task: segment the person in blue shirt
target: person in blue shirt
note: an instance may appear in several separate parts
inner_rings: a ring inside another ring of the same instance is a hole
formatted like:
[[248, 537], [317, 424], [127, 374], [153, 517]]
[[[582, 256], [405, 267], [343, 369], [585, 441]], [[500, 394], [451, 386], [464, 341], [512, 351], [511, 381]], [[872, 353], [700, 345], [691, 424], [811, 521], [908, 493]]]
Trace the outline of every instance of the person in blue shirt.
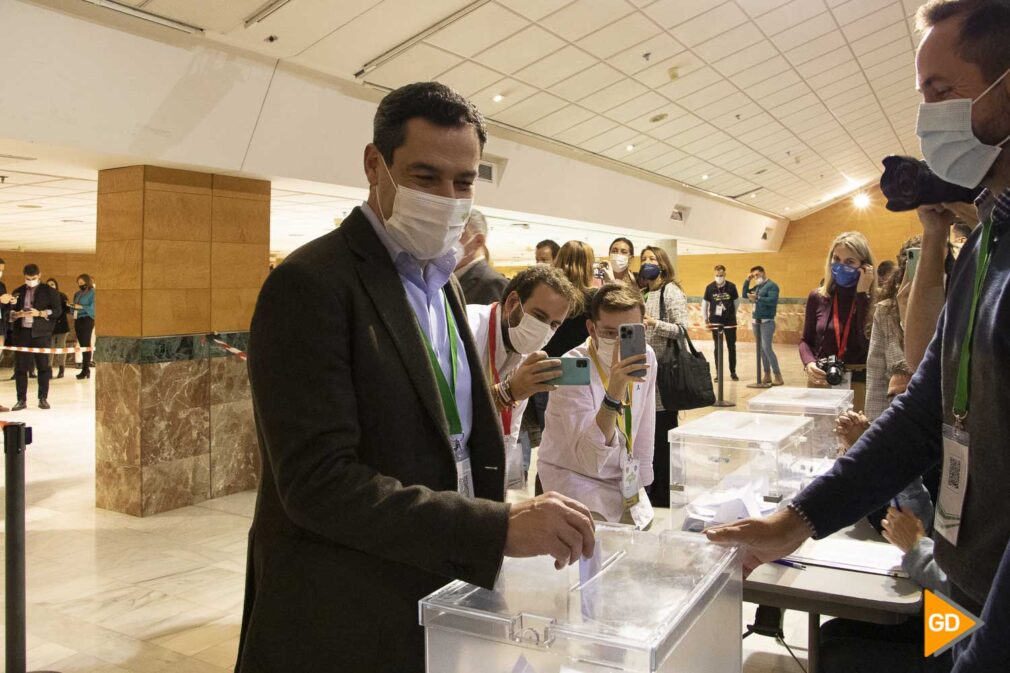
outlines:
[[[74, 327], [78, 345], [82, 347], [90, 347], [92, 343], [92, 336], [95, 325], [95, 289], [93, 279], [87, 274], [81, 274], [77, 279], [78, 291], [74, 294], [72, 307], [75, 311]], [[92, 357], [92, 352], [83, 352], [82, 370], [75, 378], [80, 379], [90, 379], [90, 368]]]
[[764, 374], [763, 383], [778, 386], [785, 385], [773, 346], [773, 338], [776, 328], [776, 316], [780, 293], [779, 286], [773, 281], [769, 279], [763, 266], [754, 266], [743, 286], [743, 295], [754, 303], [752, 315], [752, 326], [756, 341], [760, 338], [762, 367]]

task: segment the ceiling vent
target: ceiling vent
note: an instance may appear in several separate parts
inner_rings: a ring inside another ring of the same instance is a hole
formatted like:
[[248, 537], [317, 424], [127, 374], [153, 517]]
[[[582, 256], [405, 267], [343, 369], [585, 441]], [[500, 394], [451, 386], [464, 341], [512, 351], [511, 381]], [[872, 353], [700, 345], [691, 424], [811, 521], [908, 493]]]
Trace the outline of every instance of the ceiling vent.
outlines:
[[497, 167], [493, 162], [481, 160], [479, 164], [478, 171], [477, 180], [494, 184], [497, 182]]

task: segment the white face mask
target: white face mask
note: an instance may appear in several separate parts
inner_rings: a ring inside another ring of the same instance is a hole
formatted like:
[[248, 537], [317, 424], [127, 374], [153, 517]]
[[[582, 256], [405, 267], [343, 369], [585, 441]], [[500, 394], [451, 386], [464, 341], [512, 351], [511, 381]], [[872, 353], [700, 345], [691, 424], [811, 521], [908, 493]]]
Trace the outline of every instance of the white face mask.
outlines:
[[551, 338], [554, 333], [550, 326], [531, 315], [524, 312], [521, 302], [519, 306], [523, 314], [518, 326], [514, 327], [508, 325], [508, 332], [512, 347], [519, 354], [526, 355], [541, 350]]
[[614, 270], [619, 273], [624, 272], [628, 267], [630, 259], [628, 255], [618, 254], [610, 254], [610, 263]]
[[459, 243], [472, 208], [473, 198], [457, 199], [438, 196], [396, 185], [384, 160], [379, 156], [388, 176], [396, 188], [392, 214], [388, 219], [381, 213], [387, 233], [399, 245], [420, 262], [442, 257]]
[[614, 350], [617, 344], [617, 339], [606, 339], [597, 337], [597, 355], [601, 366], [608, 370], [610, 369], [613, 360]]
[[972, 107], [1002, 81], [1010, 73], [1010, 68], [975, 99], [962, 98], [930, 103], [920, 103], [916, 131], [920, 139], [921, 150], [930, 169], [943, 180], [968, 188], [974, 188], [979, 185], [1002, 151], [1002, 146], [1010, 139], [1010, 135], [995, 146], [985, 144], [976, 137], [972, 128]]
[[721, 286], [723, 285], [725, 281], [725, 277], [723, 276], [715, 276], [714, 278], [717, 285]]
[[39, 286], [39, 282], [38, 278], [33, 280], [26, 280], [26, 286], [30, 288], [33, 288]]

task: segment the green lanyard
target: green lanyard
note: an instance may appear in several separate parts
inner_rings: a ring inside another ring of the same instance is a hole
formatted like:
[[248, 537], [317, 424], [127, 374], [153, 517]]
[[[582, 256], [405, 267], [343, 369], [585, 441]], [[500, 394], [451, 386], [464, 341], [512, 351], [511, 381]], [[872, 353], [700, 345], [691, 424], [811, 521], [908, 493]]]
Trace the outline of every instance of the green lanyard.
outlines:
[[983, 225], [982, 239], [976, 268], [973, 293], [967, 330], [961, 345], [953, 410], [954, 417], [958, 423], [962, 425], [968, 413], [969, 400], [970, 370], [971, 353], [978, 305], [982, 290], [982, 286], [988, 271], [991, 259], [991, 245], [993, 241], [993, 222], [991, 218]]
[[452, 380], [450, 385], [442, 370], [428, 336], [419, 325], [419, 330], [427, 348], [430, 364], [436, 379], [443, 407], [449, 426], [450, 435], [454, 436], [463, 434], [462, 426], [458, 410], [455, 393], [457, 374], [457, 331], [455, 320], [443, 289], [443, 304], [447, 322], [450, 346]]

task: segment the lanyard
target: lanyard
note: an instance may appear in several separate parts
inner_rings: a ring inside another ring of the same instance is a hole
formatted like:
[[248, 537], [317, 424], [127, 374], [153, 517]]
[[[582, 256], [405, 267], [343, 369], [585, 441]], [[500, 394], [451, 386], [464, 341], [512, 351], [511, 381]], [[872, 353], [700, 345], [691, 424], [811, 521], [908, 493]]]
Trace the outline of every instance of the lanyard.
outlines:
[[853, 295], [848, 318], [847, 318], [843, 334], [840, 327], [838, 297], [836, 292], [833, 299], [833, 316], [834, 328], [836, 339], [836, 344], [838, 348], [837, 358], [844, 360], [844, 355], [846, 350], [852, 323], [856, 310], [857, 295]]
[[450, 309], [447, 298], [443, 289], [443, 306], [445, 313], [448, 330], [451, 360], [451, 387], [444, 374], [428, 336], [423, 330], [419, 328], [427, 349], [430, 363], [438, 386], [442, 404], [449, 426], [450, 436], [460, 435], [463, 433], [456, 400], [455, 391], [457, 375], [457, 331], [454, 317]]
[[[500, 384], [500, 375], [496, 365], [496, 359], [498, 330], [500, 327], [496, 325], [495, 317], [496, 317], [499, 306], [497, 302], [492, 305], [489, 326], [489, 347], [490, 367], [493, 374], [493, 378], [495, 385]], [[513, 408], [509, 405], [500, 412], [502, 422], [503, 432], [506, 436], [510, 435], [513, 415]]]
[[971, 358], [972, 345], [977, 311], [983, 283], [987, 274], [991, 259], [991, 246], [994, 237], [993, 222], [991, 217], [983, 226], [982, 238], [979, 255], [976, 267], [972, 299], [967, 330], [963, 340], [961, 344], [953, 409], [953, 415], [961, 426], [968, 413]]
[[[626, 448], [629, 456], [633, 454], [632, 421], [633, 389], [630, 382], [627, 387], [626, 398], [626, 404], [623, 411], [624, 426], [622, 429], [620, 421], [616, 422], [618, 428], [626, 438], [627, 445]], [[600, 365], [595, 346], [590, 339], [589, 346], [589, 354], [597, 370], [602, 382], [605, 392], [609, 387], [609, 377]]]

